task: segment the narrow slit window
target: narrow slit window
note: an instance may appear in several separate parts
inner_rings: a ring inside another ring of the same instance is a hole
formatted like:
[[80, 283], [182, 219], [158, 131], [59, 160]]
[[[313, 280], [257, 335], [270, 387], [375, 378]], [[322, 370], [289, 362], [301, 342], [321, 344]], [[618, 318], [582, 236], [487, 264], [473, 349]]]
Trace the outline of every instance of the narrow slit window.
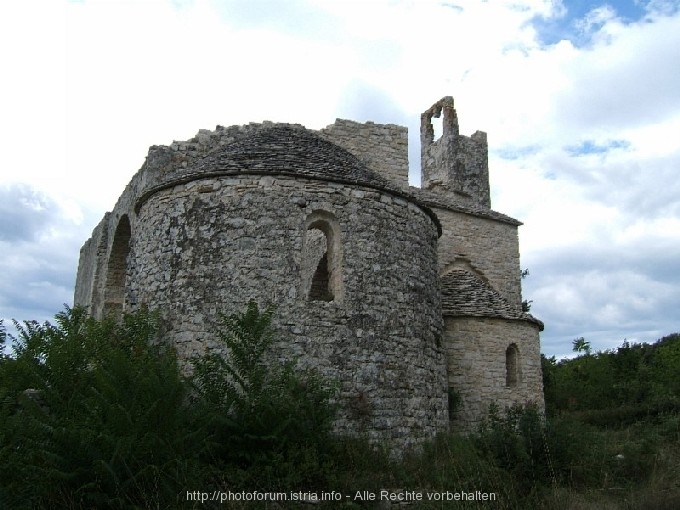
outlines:
[[333, 301], [334, 297], [332, 291], [329, 287], [329, 282], [328, 259], [327, 252], [325, 252], [321, 258], [313, 275], [310, 289], [309, 298], [311, 300]]
[[303, 263], [303, 293], [309, 301], [334, 301], [338, 299], [340, 293], [341, 279], [341, 256], [337, 233], [338, 229], [337, 223], [332, 215], [324, 211], [315, 211], [308, 217], [304, 244]]
[[506, 351], [506, 387], [516, 387], [520, 380], [519, 357], [519, 352], [516, 344], [513, 343], [509, 345]]

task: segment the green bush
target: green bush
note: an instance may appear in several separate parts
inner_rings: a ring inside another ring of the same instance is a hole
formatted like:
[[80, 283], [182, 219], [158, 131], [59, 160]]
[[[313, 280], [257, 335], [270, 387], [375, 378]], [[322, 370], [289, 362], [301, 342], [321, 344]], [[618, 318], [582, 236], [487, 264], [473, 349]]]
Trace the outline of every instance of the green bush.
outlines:
[[175, 353], [158, 338], [157, 315], [144, 311], [124, 316], [121, 324], [111, 320], [94, 321], [79, 307], [56, 314], [56, 324], [15, 323], [20, 335], [14, 340], [13, 355], [0, 357], [0, 462], [3, 472], [0, 488], [0, 508], [95, 508], [178, 507], [191, 487], [208, 490], [221, 487], [270, 490], [302, 488], [309, 490], [325, 482], [335, 445], [329, 438], [336, 408], [330, 403], [335, 392], [314, 370], [298, 371], [293, 364], [267, 364], [265, 358], [274, 340], [271, 329], [272, 308], [261, 313], [253, 302], [244, 313], [222, 318], [217, 334], [228, 354], [209, 354], [193, 360], [195, 376], [189, 380], [182, 376]]
[[297, 371], [293, 362], [279, 364], [267, 361], [266, 354], [270, 351], [274, 338], [271, 327], [273, 307], [260, 311], [256, 303], [251, 301], [244, 313], [222, 316], [218, 329], [218, 338], [228, 354], [210, 353], [193, 360], [195, 394], [199, 397], [196, 403], [202, 420], [210, 429], [211, 439], [208, 453], [210, 462], [223, 467], [231, 485], [245, 489], [262, 485], [274, 490], [310, 488], [321, 483], [324, 463], [328, 462], [328, 447], [335, 408], [330, 402], [336, 392], [313, 370]]
[[[628, 408], [619, 412], [626, 424], [642, 417], [649, 412], [655, 413], [653, 408], [665, 405], [664, 412], [668, 411], [668, 403], [680, 400], [680, 383], [677, 374], [680, 369], [680, 334], [672, 334], [653, 344], [632, 344], [626, 341], [617, 349], [591, 353], [589, 349], [579, 349], [586, 353], [575, 358], [558, 361], [554, 358], [542, 357], [542, 364], [546, 406], [549, 416], [565, 412]], [[583, 338], [574, 341], [580, 344], [587, 343]]]
[[0, 368], [0, 388], [3, 424], [0, 439], [0, 465], [4, 466], [0, 502], [11, 508], [121, 508], [171, 504], [177, 501], [177, 487], [187, 482], [188, 473], [196, 473], [196, 460], [185, 406], [186, 388], [172, 350], [156, 343], [156, 316], [147, 312], [126, 316], [121, 325], [110, 320], [96, 321], [88, 317], [82, 308], [67, 309], [56, 316], [56, 324], [29, 322], [16, 325], [20, 336], [14, 343], [14, 356], [3, 359]]
[[[468, 502], [462, 508], [569, 508], [574, 507], [674, 508], [680, 499], [677, 486], [680, 431], [676, 390], [672, 379], [679, 337], [665, 339], [661, 350], [624, 346], [621, 353], [596, 354], [571, 365], [543, 360], [555, 414], [546, 419], [536, 407], [514, 407], [502, 412], [494, 408], [479, 433], [469, 438], [445, 433], [399, 461], [365, 439], [331, 436], [336, 390], [316, 372], [273, 361], [272, 307], [262, 311], [252, 302], [243, 313], [223, 317], [217, 328], [218, 350], [193, 360], [193, 377], [183, 378], [173, 350], [161, 343], [155, 315], [144, 310], [124, 317], [122, 322], [92, 320], [81, 308], [67, 309], [56, 316], [55, 324], [18, 323], [19, 338], [13, 339], [13, 354], [0, 356], [0, 508], [196, 508], [198, 503], [186, 501], [189, 490], [340, 491], [345, 495], [388, 488], [393, 490], [495, 492], [499, 500], [491, 503]], [[620, 396], [644, 394], [653, 391], [644, 402], [610, 408], [601, 406], [610, 390]], [[565, 411], [581, 380], [590, 392], [613, 377], [617, 387], [577, 400], [573, 411]], [[626, 367], [634, 371], [640, 381], [623, 385]], [[441, 501], [419, 503], [418, 508], [441, 508]], [[355, 509], [363, 504], [346, 499], [344, 506]], [[651, 366], [663, 367], [663, 374], [650, 371]], [[0, 322], [0, 341], [7, 336]]]
[[522, 485], [521, 489], [525, 492], [531, 491], [538, 486], [554, 481], [555, 475], [551, 460], [545, 423], [539, 409], [532, 405], [522, 406], [516, 405], [506, 409], [503, 415], [495, 405], [491, 407], [488, 418], [481, 428], [475, 439], [479, 448], [494, 460], [499, 467], [511, 473], [514, 479]]

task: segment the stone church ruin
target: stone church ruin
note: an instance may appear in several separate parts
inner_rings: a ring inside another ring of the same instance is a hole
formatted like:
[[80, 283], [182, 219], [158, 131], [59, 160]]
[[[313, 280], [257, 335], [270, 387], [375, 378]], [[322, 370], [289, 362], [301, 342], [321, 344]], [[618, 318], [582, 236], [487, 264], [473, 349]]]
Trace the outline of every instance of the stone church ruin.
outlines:
[[[273, 322], [277, 340], [271, 361], [297, 359], [301, 366], [312, 366], [340, 385], [341, 410], [334, 426], [339, 433], [366, 432], [371, 440], [400, 448], [419, 443], [448, 428], [467, 432], [478, 426], [493, 402], [501, 407], [530, 402], [543, 406], [539, 337], [543, 324], [522, 309], [517, 220], [491, 210], [486, 133], [460, 136], [452, 97], [445, 97], [421, 115], [422, 188], [409, 187], [407, 127], [340, 120], [318, 132], [298, 125], [267, 123], [202, 130], [191, 140], [151, 147], [145, 162], [81, 249], [74, 304], [87, 306], [94, 317], [117, 316], [144, 306], [161, 311], [164, 335], [184, 359], [216, 347], [213, 332], [219, 313], [242, 312], [249, 301], [277, 306]], [[443, 135], [435, 141], [431, 118], [442, 116]], [[458, 405], [449, 412], [449, 396], [456, 394]]]

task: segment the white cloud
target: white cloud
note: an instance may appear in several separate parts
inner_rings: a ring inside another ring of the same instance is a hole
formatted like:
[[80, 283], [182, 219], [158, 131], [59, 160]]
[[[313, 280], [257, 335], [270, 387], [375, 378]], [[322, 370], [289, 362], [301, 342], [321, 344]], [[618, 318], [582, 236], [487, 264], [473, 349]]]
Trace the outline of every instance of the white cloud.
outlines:
[[[571, 34], [575, 25], [573, 2], [548, 0], [312, 2], [166, 1], [124, 2], [10, 1], [0, 6], [0, 35], [5, 79], [0, 94], [0, 136], [4, 147], [0, 186], [22, 185], [49, 198], [55, 218], [46, 224], [41, 244], [13, 244], [15, 275], [33, 283], [31, 293], [52, 304], [75, 277], [78, 248], [142, 163], [149, 146], [191, 137], [201, 128], [268, 120], [301, 123], [317, 129], [339, 117], [409, 124], [412, 181], [417, 183], [419, 113], [443, 95], [454, 95], [463, 133], [489, 132], [493, 207], [526, 222], [520, 231], [523, 265], [532, 269], [525, 294], [546, 322], [545, 343], [557, 353], [557, 344], [584, 335], [598, 349], [598, 342], [680, 329], [679, 321], [660, 315], [678, 302], [672, 257], [680, 255], [680, 188], [676, 178], [680, 154], [680, 16], [675, 2], [651, 1], [645, 18], [631, 21], [608, 7], [595, 8], [580, 23], [583, 33], [550, 45], [541, 38], [547, 22], [560, 34]], [[21, 299], [5, 286], [2, 316], [36, 309], [37, 301], [14, 306], [8, 301]], [[49, 262], [50, 252], [60, 253], [61, 270]], [[20, 220], [39, 221], [35, 213]], [[651, 256], [655, 267], [644, 267]]]

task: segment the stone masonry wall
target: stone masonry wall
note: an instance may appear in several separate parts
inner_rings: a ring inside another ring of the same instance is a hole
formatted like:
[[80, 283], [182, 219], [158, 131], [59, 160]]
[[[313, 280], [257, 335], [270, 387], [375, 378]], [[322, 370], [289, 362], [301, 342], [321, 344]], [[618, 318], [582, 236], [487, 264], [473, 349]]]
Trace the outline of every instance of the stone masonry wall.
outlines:
[[75, 305], [84, 304], [92, 304], [99, 296], [98, 287], [101, 280], [101, 275], [105, 274], [106, 268], [104, 263], [108, 250], [108, 226], [110, 213], [107, 213], [93, 231], [91, 238], [87, 240], [80, 251], [79, 265], [76, 280], [76, 287], [74, 301]]
[[[497, 404], [501, 410], [514, 404], [537, 403], [542, 410], [544, 407], [538, 326], [528, 321], [470, 317], [466, 318], [445, 318], [444, 342], [447, 353], [449, 387], [460, 395], [460, 403], [451, 425], [452, 429], [462, 432], [473, 432], [487, 415], [491, 404]], [[519, 379], [515, 387], [506, 385], [506, 351], [511, 344], [515, 344], [518, 350], [519, 372]]]
[[[430, 437], [447, 426], [446, 373], [443, 351], [438, 346], [442, 325], [436, 256], [437, 228], [430, 216], [410, 201], [371, 189], [289, 177], [243, 175], [195, 180], [156, 192], [140, 205], [138, 216], [132, 223], [133, 239], [127, 293], [139, 303], [164, 312], [165, 335], [176, 345], [183, 359], [215, 347], [213, 329], [218, 314], [243, 310], [250, 298], [263, 305], [272, 301], [277, 307], [274, 324], [279, 340], [274, 358], [280, 360], [298, 359], [301, 364], [314, 366], [329, 378], [340, 381], [343, 410], [335, 425], [338, 431], [356, 433], [359, 425], [373, 439], [401, 448]], [[304, 291], [302, 274], [307, 218], [321, 210], [336, 219], [342, 252], [342, 295], [331, 301], [310, 301]]]
[[517, 227], [511, 224], [435, 207], [434, 210], [441, 222], [443, 233], [438, 243], [439, 265], [442, 274], [459, 259], [467, 259], [473, 268], [482, 273], [490, 283], [510, 304], [521, 307], [521, 284], [519, 250]]
[[[423, 188], [448, 194], [450, 199], [465, 204], [473, 204], [490, 209], [490, 196], [488, 162], [488, 146], [486, 133], [479, 131], [468, 137], [459, 134], [459, 124], [452, 97], [448, 96], [438, 101], [421, 115], [421, 179]], [[431, 118], [443, 116], [442, 122], [443, 132], [441, 138], [435, 141]]]
[[318, 134], [329, 141], [334, 143], [354, 154], [372, 170], [397, 185], [403, 187], [408, 187], [408, 128], [392, 124], [376, 124], [372, 122], [362, 123], [341, 119], [337, 119], [335, 123], [320, 130]]
[[[149, 175], [146, 165], [136, 173], [117, 201], [111, 212], [107, 212], [102, 220], [93, 231], [91, 238], [87, 241], [81, 250], [74, 297], [74, 304], [87, 307], [93, 316], [99, 318], [103, 317], [107, 298], [107, 283], [110, 259], [115, 241], [115, 235], [123, 216], [127, 217], [133, 227], [136, 220], [134, 212], [134, 205], [147, 182]], [[127, 247], [131, 252], [134, 248], [134, 237]], [[131, 296], [127, 295], [125, 300], [130, 300]]]

